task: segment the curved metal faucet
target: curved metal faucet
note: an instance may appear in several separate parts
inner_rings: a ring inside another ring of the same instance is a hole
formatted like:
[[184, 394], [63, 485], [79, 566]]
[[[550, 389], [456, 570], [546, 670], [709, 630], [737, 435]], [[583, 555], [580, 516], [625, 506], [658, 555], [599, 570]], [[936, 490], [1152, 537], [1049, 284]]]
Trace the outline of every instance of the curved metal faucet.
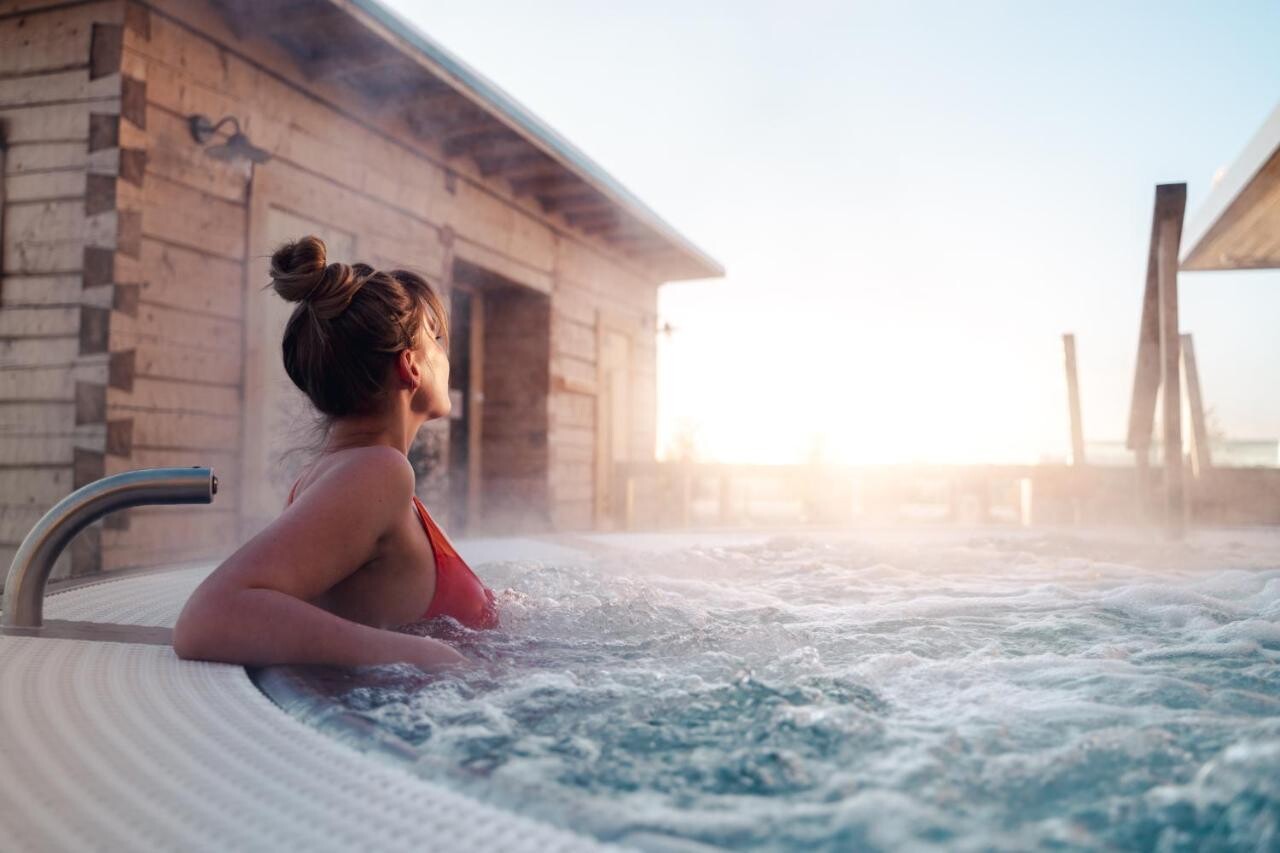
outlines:
[[109, 476], [86, 485], [61, 500], [40, 519], [27, 535], [15, 555], [5, 583], [0, 628], [7, 634], [38, 634], [43, 623], [43, 602], [45, 587], [58, 557], [76, 534], [96, 520], [114, 511], [138, 505], [212, 503], [219, 483], [211, 468], [205, 467], [140, 469]]

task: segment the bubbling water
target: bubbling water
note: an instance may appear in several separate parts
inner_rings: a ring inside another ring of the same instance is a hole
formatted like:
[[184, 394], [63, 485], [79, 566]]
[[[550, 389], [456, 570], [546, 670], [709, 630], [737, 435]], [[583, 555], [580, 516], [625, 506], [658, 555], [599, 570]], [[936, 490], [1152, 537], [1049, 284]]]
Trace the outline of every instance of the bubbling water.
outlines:
[[419, 770], [496, 803], [600, 837], [649, 850], [695, 850], [707, 845], [756, 850], [928, 847], [974, 849], [1133, 847], [1155, 850], [1280, 848], [1280, 559], [1228, 538], [1209, 547], [1174, 547], [1010, 534], [938, 541], [780, 538], [761, 544], [642, 553], [619, 552], [575, 563], [502, 562], [479, 569], [500, 595], [503, 629], [481, 633], [435, 623], [484, 665], [462, 677], [429, 677], [397, 666], [369, 669], [328, 684], [342, 710], [396, 739]]

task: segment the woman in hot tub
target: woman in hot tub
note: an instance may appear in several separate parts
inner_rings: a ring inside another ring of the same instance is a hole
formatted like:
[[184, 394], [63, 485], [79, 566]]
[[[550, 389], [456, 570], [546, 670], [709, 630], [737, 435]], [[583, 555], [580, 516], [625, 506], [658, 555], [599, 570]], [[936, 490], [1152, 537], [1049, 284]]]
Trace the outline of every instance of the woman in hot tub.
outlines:
[[403, 270], [377, 271], [364, 264], [328, 263], [323, 241], [307, 236], [276, 251], [272, 259], [273, 288], [285, 299], [299, 304], [286, 325], [282, 349], [286, 373], [326, 417], [327, 437], [319, 457], [294, 485], [283, 513], [216, 568], [192, 594], [175, 624], [173, 644], [179, 657], [256, 665], [295, 663], [358, 665], [405, 662], [429, 671], [467, 662], [449, 643], [393, 630], [428, 617], [449, 616], [474, 629], [494, 627], [499, 621], [493, 595], [460, 557], [415, 494], [415, 475], [406, 453], [423, 423], [450, 414], [447, 322], [441, 301], [424, 278]]

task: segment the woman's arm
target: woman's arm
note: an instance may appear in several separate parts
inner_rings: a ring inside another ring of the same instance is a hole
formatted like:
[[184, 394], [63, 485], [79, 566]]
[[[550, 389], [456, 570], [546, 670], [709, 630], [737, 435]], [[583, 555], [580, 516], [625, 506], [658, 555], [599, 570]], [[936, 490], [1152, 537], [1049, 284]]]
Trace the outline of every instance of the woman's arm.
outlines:
[[415, 477], [409, 461], [392, 447], [364, 449], [327, 474], [326, 488], [307, 490], [284, 514], [233, 554], [194, 591], [174, 626], [174, 648], [179, 657], [255, 665], [286, 663], [313, 663], [352, 665], [407, 662], [425, 669], [466, 662], [463, 656], [444, 643], [353, 622], [308, 603], [359, 568], [375, 554], [378, 543], [410, 505]]
[[466, 663], [466, 658], [444, 642], [355, 623], [287, 594], [271, 589], [248, 588], [208, 597], [196, 608], [186, 607], [174, 631], [174, 648], [179, 657], [250, 665], [291, 664], [325, 664], [349, 666], [404, 662], [426, 669]]

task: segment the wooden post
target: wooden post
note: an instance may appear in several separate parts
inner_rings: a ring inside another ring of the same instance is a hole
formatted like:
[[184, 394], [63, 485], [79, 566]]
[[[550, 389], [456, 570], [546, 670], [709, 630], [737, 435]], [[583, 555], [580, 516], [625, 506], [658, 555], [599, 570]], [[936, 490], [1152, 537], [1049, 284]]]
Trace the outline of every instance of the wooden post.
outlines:
[[1198, 480], [1207, 476], [1212, 467], [1211, 453], [1194, 349], [1191, 334], [1182, 334], [1181, 339], [1182, 364], [1188, 399], [1188, 405], [1192, 428], [1192, 475]]
[[1181, 413], [1180, 346], [1177, 283], [1180, 243], [1186, 192], [1185, 184], [1157, 186], [1157, 211], [1159, 218], [1157, 261], [1159, 304], [1159, 326], [1164, 464], [1164, 520], [1166, 535], [1172, 539], [1180, 539], [1185, 531], [1185, 498], [1183, 476]]
[[1141, 313], [1137, 354], [1126, 445], [1135, 454], [1136, 506], [1138, 518], [1146, 520], [1150, 489], [1149, 462], [1155, 407], [1160, 381], [1159, 348], [1159, 304], [1157, 266], [1157, 250], [1160, 216], [1160, 192], [1158, 187], [1155, 200]]
[[469, 344], [469, 376], [467, 424], [468, 473], [467, 510], [468, 525], [474, 530], [481, 528], [483, 507], [483, 443], [485, 344], [485, 302], [483, 290], [477, 289], [471, 293]]
[[1071, 439], [1071, 471], [1068, 478], [1073, 523], [1080, 524], [1084, 517], [1085, 485], [1082, 481], [1085, 475], [1086, 458], [1083, 431], [1074, 334], [1063, 334], [1064, 357], [1068, 391], [1068, 399]]
[[[1186, 195], [1185, 183], [1156, 186], [1151, 235], [1139, 333], [1139, 340], [1126, 446], [1134, 452], [1138, 516], [1144, 519], [1148, 513], [1147, 502], [1150, 490], [1149, 465], [1156, 401], [1168, 364], [1165, 357], [1172, 354], [1174, 359], [1173, 377], [1177, 378], [1177, 316], [1176, 283], [1177, 260]], [[1172, 490], [1181, 495], [1181, 462], [1174, 473], [1165, 472], [1166, 505], [1170, 499]], [[1180, 434], [1179, 409], [1175, 407], [1173, 423], [1165, 426], [1167, 441], [1170, 428]], [[1174, 322], [1172, 346], [1165, 347], [1168, 320]], [[1176, 536], [1178, 531], [1175, 527], [1169, 531]], [[1180, 446], [1175, 452], [1180, 456]]]
[[6, 203], [5, 186], [5, 177], [7, 165], [7, 123], [0, 119], [0, 305], [4, 304], [4, 288], [3, 284], [5, 263], [4, 253], [5, 239], [5, 231], [4, 227]]
[[613, 461], [610, 443], [613, 428], [609, 401], [612, 395], [611, 387], [612, 377], [607, 371], [601, 370], [598, 379], [596, 402], [594, 521], [595, 528], [599, 530], [607, 530], [612, 528], [610, 516], [611, 492], [614, 484], [611, 482]]
[[1063, 334], [1063, 340], [1068, 391], [1068, 396], [1072, 449], [1072, 466], [1077, 467], [1083, 466], [1086, 462], [1078, 381], [1075, 342], [1073, 334]]

